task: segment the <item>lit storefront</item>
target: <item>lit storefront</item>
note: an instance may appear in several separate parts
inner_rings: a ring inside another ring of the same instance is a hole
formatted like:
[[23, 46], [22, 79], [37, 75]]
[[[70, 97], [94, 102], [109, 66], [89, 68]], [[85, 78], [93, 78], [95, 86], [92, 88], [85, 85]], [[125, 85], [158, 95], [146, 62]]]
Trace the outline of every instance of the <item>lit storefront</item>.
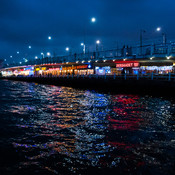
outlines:
[[112, 72], [116, 74], [116, 75], [125, 74], [138, 74], [139, 72], [140, 63], [136, 61], [119, 61], [114, 63], [116, 63], [116, 68], [111, 70], [113, 71]]
[[156, 74], [168, 74], [169, 72], [173, 72], [173, 62], [161, 61], [162, 62], [158, 61], [157, 62], [155, 61], [153, 62], [145, 62], [141, 63], [140, 70], [141, 73], [143, 74], [152, 73], [152, 72]]
[[61, 75], [73, 75], [71, 74], [78, 75], [87, 75], [94, 74], [94, 70], [93, 70], [91, 65], [89, 64], [85, 64], [87, 65], [71, 65], [63, 66], [60, 68], [61, 72]]
[[110, 66], [100, 67], [96, 66], [98, 67], [95, 67], [95, 73], [98, 75], [111, 75], [111, 67]]

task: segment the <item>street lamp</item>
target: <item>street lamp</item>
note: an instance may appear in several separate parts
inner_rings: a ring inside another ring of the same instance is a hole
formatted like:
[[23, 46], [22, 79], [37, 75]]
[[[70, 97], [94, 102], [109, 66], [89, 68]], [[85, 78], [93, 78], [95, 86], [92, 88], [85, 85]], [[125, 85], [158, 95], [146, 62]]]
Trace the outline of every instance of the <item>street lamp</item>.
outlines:
[[64, 50], [69, 51], [70, 50], [69, 47], [65, 47], [67, 48]]
[[17, 54], [19, 54], [19, 51], [17, 51]]
[[29, 49], [31, 49], [31, 46], [28, 46]]
[[44, 53], [42, 51], [41, 56], [42, 54], [42, 58], [44, 58]]
[[37, 55], [36, 57], [35, 55], [35, 59], [38, 59]]
[[142, 29], [140, 31], [140, 55], [142, 55], [142, 50], [143, 38], [143, 33], [147, 32], [146, 31]]
[[96, 44], [100, 44], [100, 40], [98, 40], [97, 39]]
[[97, 40], [96, 43], [96, 52], [98, 52], [98, 47], [100, 43], [100, 40]]
[[161, 27], [157, 27], [157, 29], [156, 29], [158, 32], [161, 31]]
[[51, 40], [53, 38], [50, 36], [48, 36], [48, 40]]
[[94, 17], [92, 17], [91, 20], [92, 23], [95, 23], [96, 22], [96, 18]]
[[[167, 38], [165, 33], [163, 31], [162, 35], [163, 39], [162, 37], [163, 43], [164, 44], [166, 44]], [[160, 26], [159, 28], [158, 26], [156, 30], [158, 31], [156, 32], [158, 32], [162, 31], [161, 30]]]
[[47, 52], [47, 56], [51, 56], [50, 52]]
[[86, 51], [85, 44], [83, 43], [81, 43], [81, 46], [83, 46], [83, 52], [85, 55], [85, 49]]
[[12, 58], [12, 56], [9, 57]]

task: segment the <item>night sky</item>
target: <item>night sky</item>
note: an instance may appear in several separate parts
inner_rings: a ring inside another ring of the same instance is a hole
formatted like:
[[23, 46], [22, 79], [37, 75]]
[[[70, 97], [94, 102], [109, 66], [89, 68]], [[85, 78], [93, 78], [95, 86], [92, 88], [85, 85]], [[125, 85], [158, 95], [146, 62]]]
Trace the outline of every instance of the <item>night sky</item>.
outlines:
[[[162, 32], [165, 32], [169, 41], [175, 40], [175, 19], [175, 0], [85, 0], [8, 0], [0, 0], [0, 59], [6, 59], [8, 63], [20, 61], [25, 57], [29, 59], [34, 59], [35, 56], [41, 57], [40, 52], [54, 52], [58, 55], [66, 55], [65, 47], [70, 47], [73, 53], [76, 52], [82, 52], [82, 48], [79, 44], [84, 41], [84, 36], [90, 51], [95, 50], [95, 42], [98, 38], [101, 42], [101, 46], [105, 48], [116, 47], [117, 43], [120, 45], [127, 44], [135, 44], [139, 42], [139, 35], [140, 29], [144, 29], [146, 32], [144, 35], [143, 39], [145, 43], [160, 40], [162, 39]], [[162, 30], [160, 32], [156, 32], [156, 28], [160, 26]], [[95, 24], [90, 21], [92, 17], [96, 18]], [[48, 40], [48, 36], [52, 36], [52, 40]], [[31, 45], [31, 50], [27, 47]], [[14, 58], [9, 58], [11, 54]], [[19, 50], [20, 54], [16, 53]]]

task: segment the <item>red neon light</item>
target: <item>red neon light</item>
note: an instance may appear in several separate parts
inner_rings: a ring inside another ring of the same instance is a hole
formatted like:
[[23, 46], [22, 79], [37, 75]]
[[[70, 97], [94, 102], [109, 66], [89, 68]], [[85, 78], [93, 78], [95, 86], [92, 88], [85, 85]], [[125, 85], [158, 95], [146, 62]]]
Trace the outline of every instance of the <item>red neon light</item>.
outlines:
[[139, 63], [137, 62], [133, 62], [127, 63], [129, 62], [123, 63], [125, 62], [117, 64], [116, 65], [117, 69], [119, 67], [139, 67]]

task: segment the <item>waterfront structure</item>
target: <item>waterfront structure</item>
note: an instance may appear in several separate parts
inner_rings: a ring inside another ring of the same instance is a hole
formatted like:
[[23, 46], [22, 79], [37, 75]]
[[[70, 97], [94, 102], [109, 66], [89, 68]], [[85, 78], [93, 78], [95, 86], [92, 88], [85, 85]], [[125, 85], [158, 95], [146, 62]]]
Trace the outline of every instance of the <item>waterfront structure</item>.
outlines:
[[174, 73], [175, 59], [175, 43], [165, 43], [167, 44], [146, 45], [142, 46], [142, 55], [140, 54], [139, 47], [124, 46], [119, 49], [111, 49], [103, 51], [94, 52], [83, 54], [75, 54], [66, 56], [58, 57], [44, 57], [44, 53], [42, 54], [42, 58], [35, 59], [31, 61], [25, 62], [19, 65], [10, 65], [5, 67], [1, 69], [2, 76], [20, 76], [48, 76], [71, 75], [90, 75], [94, 74], [101, 75], [109, 75], [134, 74], [143, 74], [152, 73], [163, 74]]

